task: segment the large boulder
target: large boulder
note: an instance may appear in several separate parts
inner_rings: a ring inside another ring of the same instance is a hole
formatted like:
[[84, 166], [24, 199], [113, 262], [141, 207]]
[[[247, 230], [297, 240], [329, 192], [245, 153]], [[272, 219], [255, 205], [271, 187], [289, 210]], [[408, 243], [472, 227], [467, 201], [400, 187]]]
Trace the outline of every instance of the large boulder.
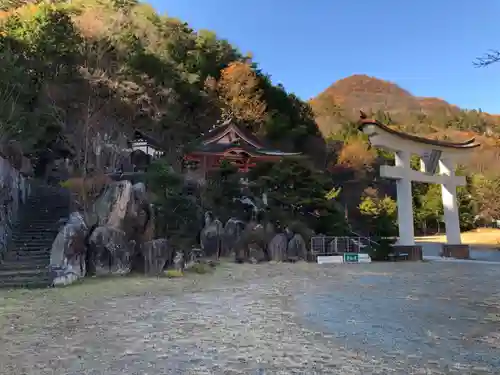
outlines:
[[86, 270], [86, 258], [85, 239], [88, 229], [83, 217], [80, 213], [75, 212], [70, 215], [69, 219], [59, 232], [51, 248], [50, 264], [49, 268], [50, 272], [52, 285], [67, 285], [85, 276]]
[[124, 180], [113, 182], [107, 185], [103, 193], [98, 197], [89, 213], [89, 226], [94, 227], [111, 227], [125, 232], [127, 239], [136, 241], [136, 243], [141, 244], [153, 240], [155, 224], [154, 217], [154, 210], [149, 202], [145, 186], [142, 182], [132, 185], [130, 181]]
[[265, 225], [252, 221], [247, 224], [235, 249], [235, 261], [238, 263], [246, 262], [248, 261], [254, 263], [269, 260], [268, 245], [269, 240], [273, 234], [274, 228], [269, 224], [265, 224]]
[[200, 244], [201, 248], [206, 256], [218, 255], [221, 248], [222, 241], [223, 235], [223, 225], [220, 220], [216, 219], [214, 220], [213, 216], [211, 212], [207, 212], [205, 215], [205, 225], [200, 234]]
[[308, 252], [306, 244], [301, 234], [295, 233], [288, 243], [287, 252], [287, 256], [288, 260], [294, 261], [299, 260], [308, 260]]
[[132, 268], [132, 261], [135, 255], [136, 242], [132, 240], [128, 240], [126, 234], [123, 230], [108, 226], [99, 226], [93, 230], [88, 240], [88, 250], [90, 273], [97, 275], [119, 275], [128, 274]]
[[235, 247], [238, 243], [244, 230], [245, 226], [244, 222], [235, 218], [230, 218], [226, 223], [223, 230], [222, 243], [221, 256], [227, 256], [231, 254], [235, 249]]
[[184, 253], [181, 251], [177, 251], [173, 260], [173, 266], [176, 271], [183, 272], [185, 268], [185, 263]]
[[122, 228], [127, 234], [129, 238], [135, 240], [138, 244], [147, 242], [153, 240], [155, 232], [154, 211], [148, 200], [145, 184], [141, 183], [138, 183], [131, 186], [131, 194], [128, 205]]
[[132, 184], [127, 180], [113, 182], [107, 185], [104, 191], [97, 199], [93, 205], [90, 213], [89, 214], [89, 226], [106, 226], [118, 229], [123, 229], [126, 215], [131, 211], [129, 208], [133, 195]]
[[270, 260], [281, 262], [286, 261], [287, 257], [288, 239], [285, 234], [279, 233], [274, 236], [269, 243], [268, 247], [268, 251]]
[[172, 261], [172, 252], [167, 240], [162, 238], [163, 239], [157, 239], [143, 243], [141, 247], [141, 258], [144, 274], [151, 276], [157, 276], [161, 274], [165, 266], [168, 262]]
[[12, 167], [18, 170], [21, 170], [23, 165], [23, 151], [20, 142], [14, 140], [10, 140], [5, 143], [0, 143], [0, 155], [2, 155], [8, 160]]

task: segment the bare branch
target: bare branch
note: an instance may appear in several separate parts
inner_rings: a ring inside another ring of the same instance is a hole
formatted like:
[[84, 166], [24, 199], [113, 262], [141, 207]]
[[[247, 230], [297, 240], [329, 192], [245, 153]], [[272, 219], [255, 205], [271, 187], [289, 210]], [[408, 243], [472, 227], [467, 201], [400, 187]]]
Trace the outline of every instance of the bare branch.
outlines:
[[485, 67], [498, 62], [500, 61], [500, 50], [491, 50], [481, 57], [477, 58], [473, 63], [475, 67]]

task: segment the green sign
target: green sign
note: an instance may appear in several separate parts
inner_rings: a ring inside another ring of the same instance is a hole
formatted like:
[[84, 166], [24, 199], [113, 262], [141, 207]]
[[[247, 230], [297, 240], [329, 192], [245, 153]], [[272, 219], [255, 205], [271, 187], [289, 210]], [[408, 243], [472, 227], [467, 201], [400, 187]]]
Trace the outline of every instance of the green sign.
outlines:
[[356, 253], [345, 253], [343, 254], [344, 260], [344, 262], [349, 263], [358, 263], [359, 261], [359, 255]]

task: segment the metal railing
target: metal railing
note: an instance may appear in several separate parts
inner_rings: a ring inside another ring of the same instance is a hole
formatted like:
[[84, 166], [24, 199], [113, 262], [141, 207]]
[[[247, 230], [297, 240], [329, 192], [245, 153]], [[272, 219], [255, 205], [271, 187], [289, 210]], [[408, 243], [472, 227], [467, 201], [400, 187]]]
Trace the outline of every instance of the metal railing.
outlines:
[[342, 237], [326, 236], [313, 236], [311, 240], [310, 246], [312, 254], [316, 256], [330, 256], [345, 253], [367, 253], [376, 242], [373, 241], [366, 237], [358, 236], [346, 236]]

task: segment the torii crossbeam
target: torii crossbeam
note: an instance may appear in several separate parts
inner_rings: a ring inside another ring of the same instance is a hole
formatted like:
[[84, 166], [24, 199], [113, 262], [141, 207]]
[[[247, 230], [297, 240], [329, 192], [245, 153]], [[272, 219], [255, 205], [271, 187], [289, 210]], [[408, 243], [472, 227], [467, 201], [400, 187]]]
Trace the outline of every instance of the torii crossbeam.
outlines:
[[[416, 257], [422, 259], [421, 247], [415, 245], [413, 219], [412, 192], [411, 181], [440, 184], [442, 188], [442, 195], [447, 243], [443, 248], [443, 255], [464, 258], [469, 258], [469, 246], [461, 244], [459, 216], [459, 209], [457, 199], [457, 186], [462, 186], [466, 184], [465, 177], [454, 175], [457, 163], [470, 155], [470, 152], [480, 146], [473, 138], [463, 142], [452, 142], [428, 139], [400, 132], [369, 118], [361, 111], [360, 125], [359, 129], [368, 135], [371, 145], [389, 150], [395, 153], [395, 166], [383, 165], [380, 169], [380, 176], [397, 180], [397, 195], [399, 238], [396, 248], [407, 253], [420, 253]], [[420, 171], [413, 170], [410, 165], [411, 154], [417, 154], [421, 160], [421, 167]]]

